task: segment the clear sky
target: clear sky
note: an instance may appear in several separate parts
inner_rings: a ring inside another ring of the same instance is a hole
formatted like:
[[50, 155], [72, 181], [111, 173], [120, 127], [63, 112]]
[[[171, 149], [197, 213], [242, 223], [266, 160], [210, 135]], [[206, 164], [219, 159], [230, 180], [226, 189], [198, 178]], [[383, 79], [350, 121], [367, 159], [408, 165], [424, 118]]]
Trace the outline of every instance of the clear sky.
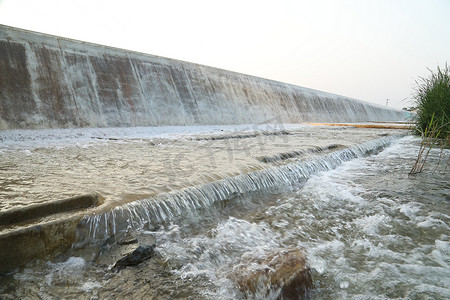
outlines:
[[259, 0], [162, 0], [158, 1], [112, 0], [0, 0], [0, 23], [6, 25], [102, 44], [198, 63], [294, 84], [384, 105], [397, 108], [408, 107], [417, 77], [429, 75], [427, 68], [435, 69], [450, 62], [450, 0], [275, 0], [271, 1]]

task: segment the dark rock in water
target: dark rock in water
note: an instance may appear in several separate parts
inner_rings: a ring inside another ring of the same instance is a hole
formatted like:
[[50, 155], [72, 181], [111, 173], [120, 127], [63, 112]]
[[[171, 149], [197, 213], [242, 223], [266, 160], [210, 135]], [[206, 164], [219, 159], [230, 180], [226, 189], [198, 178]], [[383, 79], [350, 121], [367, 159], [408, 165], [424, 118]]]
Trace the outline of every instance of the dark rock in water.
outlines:
[[251, 258], [235, 267], [232, 278], [239, 290], [247, 296], [251, 298], [267, 297], [279, 299], [308, 299], [311, 297], [312, 281], [309, 267], [306, 264], [306, 258], [300, 249], [282, 249], [270, 253], [262, 258]]
[[154, 236], [150, 234], [144, 234], [136, 235], [136, 233], [130, 232], [126, 232], [124, 233], [120, 233], [114, 236], [109, 237], [103, 244], [100, 248], [98, 253], [95, 259], [95, 262], [100, 265], [107, 266], [111, 268], [117, 264], [121, 259], [123, 259], [135, 251], [139, 248], [139, 246], [146, 248], [151, 244], [154, 249], [156, 242], [156, 240]]
[[114, 266], [116, 262], [127, 254], [135, 250], [138, 246], [138, 242], [134, 236], [130, 237], [121, 237], [113, 236], [108, 238], [101, 247], [96, 259], [96, 263], [101, 265], [110, 266], [108, 267]]
[[119, 270], [124, 268], [128, 266], [134, 266], [154, 256], [155, 255], [155, 251], [154, 250], [155, 246], [154, 245], [148, 246], [150, 245], [144, 245], [142, 246], [140, 245], [133, 251], [127, 254], [123, 257], [117, 261], [113, 267], [113, 269], [117, 269]]

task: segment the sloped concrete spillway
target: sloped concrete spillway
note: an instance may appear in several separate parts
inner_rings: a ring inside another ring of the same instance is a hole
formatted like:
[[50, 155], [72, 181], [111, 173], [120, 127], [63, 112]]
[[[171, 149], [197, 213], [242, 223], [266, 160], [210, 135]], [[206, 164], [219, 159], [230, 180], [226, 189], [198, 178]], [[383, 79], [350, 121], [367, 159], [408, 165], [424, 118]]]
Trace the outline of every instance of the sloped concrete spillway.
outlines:
[[160, 126], [167, 125], [247, 124], [258, 123], [275, 118], [281, 123], [314, 122], [396, 121], [405, 119], [404, 112], [340, 96], [283, 83], [195, 64], [62, 38], [18, 29], [0, 25], [0, 129], [82, 127]]

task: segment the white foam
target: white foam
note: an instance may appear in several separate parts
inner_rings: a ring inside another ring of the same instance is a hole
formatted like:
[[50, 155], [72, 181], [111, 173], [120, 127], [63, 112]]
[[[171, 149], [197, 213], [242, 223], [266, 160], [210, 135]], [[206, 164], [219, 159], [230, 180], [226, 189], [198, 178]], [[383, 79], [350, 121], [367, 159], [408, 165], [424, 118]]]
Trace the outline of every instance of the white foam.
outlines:
[[420, 284], [415, 287], [415, 293], [430, 293], [438, 295], [444, 297], [441, 299], [450, 299], [450, 287], [449, 289], [450, 283], [450, 279], [446, 278], [448, 279], [444, 279], [446, 282], [446, 287], [439, 287], [435, 285], [429, 284]]
[[450, 255], [450, 243], [449, 241], [435, 240], [435, 245], [436, 249], [448, 255]]
[[421, 205], [420, 205], [417, 203], [406, 203], [408, 204], [403, 204], [399, 206], [399, 211], [409, 218], [412, 219], [414, 219], [418, 211], [419, 212], [421, 209]]
[[417, 218], [417, 222], [419, 222], [415, 225], [420, 228], [424, 228], [441, 227], [447, 229], [445, 230], [449, 230], [450, 228], [445, 222], [439, 219], [437, 219], [427, 216], [429, 217], [423, 217]]
[[382, 226], [388, 226], [389, 218], [384, 215], [377, 214], [369, 216], [364, 216], [355, 220], [354, 222], [356, 226], [360, 227], [362, 231], [366, 232], [365, 233], [374, 235], [378, 233], [379, 231], [379, 227]]
[[423, 228], [429, 228], [433, 226], [434, 224], [432, 220], [428, 219], [425, 220], [416, 224], [418, 226], [416, 227]]
[[86, 281], [79, 289], [85, 292], [91, 292], [93, 290], [101, 288], [102, 286], [99, 282], [93, 281]]
[[319, 274], [323, 274], [327, 268], [327, 261], [319, 256], [315, 256], [314, 254], [309, 254], [308, 257], [308, 262], [311, 268], [315, 269]]
[[86, 261], [81, 257], [69, 257], [65, 262], [55, 263], [48, 262], [47, 264], [51, 267], [55, 269], [56, 271], [61, 272], [67, 273], [74, 272], [80, 270], [82, 270], [86, 265]]
[[86, 266], [86, 262], [83, 258], [79, 257], [69, 257], [65, 262], [55, 263], [48, 262], [47, 264], [51, 271], [45, 277], [47, 285], [52, 285], [54, 281], [66, 280], [66, 278], [71, 277], [72, 279], [81, 277]]
[[[195, 236], [183, 238], [176, 234], [174, 236], [172, 229], [158, 233], [157, 248], [162, 258], [171, 266], [179, 266], [172, 271], [182, 278], [192, 280], [200, 277], [207, 278], [221, 288], [216, 293], [230, 296], [236, 292], [233, 283], [229, 280], [229, 275], [233, 272], [233, 268], [243, 262], [248, 268], [248, 261], [252, 258], [260, 258], [265, 256], [271, 249], [278, 249], [280, 245], [277, 242], [276, 236], [264, 223], [259, 224], [236, 218], [230, 217], [210, 230], [206, 236], [202, 234]], [[255, 266], [255, 268], [261, 268], [261, 266]]]

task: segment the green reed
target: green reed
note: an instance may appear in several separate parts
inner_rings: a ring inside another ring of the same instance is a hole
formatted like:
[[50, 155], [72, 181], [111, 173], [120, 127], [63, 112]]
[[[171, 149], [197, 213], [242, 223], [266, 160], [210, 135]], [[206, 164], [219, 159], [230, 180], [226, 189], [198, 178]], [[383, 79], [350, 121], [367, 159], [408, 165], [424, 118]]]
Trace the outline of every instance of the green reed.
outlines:
[[[421, 77], [416, 83], [417, 86], [415, 91], [414, 98], [416, 103], [417, 115], [415, 121], [416, 128], [415, 129], [416, 133], [421, 135], [422, 141], [418, 156], [410, 174], [416, 174], [422, 172], [424, 166], [427, 160], [429, 154], [432, 149], [437, 147], [441, 149], [441, 153], [438, 166], [444, 157], [444, 148], [450, 146], [450, 70], [447, 64], [442, 70], [438, 65], [436, 73], [430, 69], [431, 75], [428, 77]], [[448, 158], [445, 163], [448, 165]]]

